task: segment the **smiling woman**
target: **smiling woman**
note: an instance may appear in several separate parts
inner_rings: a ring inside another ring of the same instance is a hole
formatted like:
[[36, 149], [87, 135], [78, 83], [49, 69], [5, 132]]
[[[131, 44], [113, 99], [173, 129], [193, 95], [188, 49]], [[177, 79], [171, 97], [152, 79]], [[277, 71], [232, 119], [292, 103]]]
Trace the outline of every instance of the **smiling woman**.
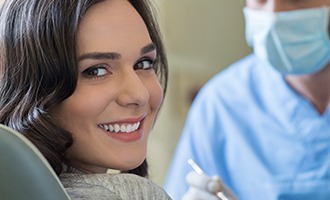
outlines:
[[[0, 77], [0, 122], [20, 132], [35, 144], [47, 159], [73, 198], [112, 199], [116, 197], [123, 199], [170, 199], [162, 189], [147, 179], [141, 178], [148, 176], [146, 156], [148, 138], [164, 98], [167, 82], [167, 63], [158, 27], [153, 17], [148, 0], [68, 0], [64, 1], [56, 0], [7, 0], [2, 7], [0, 17]], [[108, 168], [121, 171], [120, 175], [106, 174]]]

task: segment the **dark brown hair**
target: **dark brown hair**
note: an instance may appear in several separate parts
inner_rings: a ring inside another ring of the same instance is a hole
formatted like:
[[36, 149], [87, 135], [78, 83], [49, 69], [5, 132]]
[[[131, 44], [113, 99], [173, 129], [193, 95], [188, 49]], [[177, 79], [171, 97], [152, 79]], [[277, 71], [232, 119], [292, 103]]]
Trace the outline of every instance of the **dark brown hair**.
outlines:
[[[58, 126], [49, 111], [55, 106], [73, 94], [76, 87], [78, 74], [77, 69], [75, 45], [77, 29], [80, 22], [87, 10], [93, 5], [103, 0], [6, 0], [0, 11], [0, 122], [20, 132], [33, 142], [46, 158], [57, 174], [61, 173], [63, 169], [63, 164], [68, 164], [66, 157], [66, 151], [74, 142], [70, 133]], [[168, 70], [166, 58], [158, 26], [154, 17], [150, 3], [146, 0], [128, 0], [140, 14], [149, 30], [150, 37], [157, 46], [159, 58], [155, 70], [166, 93]], [[148, 176], [146, 159], [138, 168], [127, 171], [143, 176]]]

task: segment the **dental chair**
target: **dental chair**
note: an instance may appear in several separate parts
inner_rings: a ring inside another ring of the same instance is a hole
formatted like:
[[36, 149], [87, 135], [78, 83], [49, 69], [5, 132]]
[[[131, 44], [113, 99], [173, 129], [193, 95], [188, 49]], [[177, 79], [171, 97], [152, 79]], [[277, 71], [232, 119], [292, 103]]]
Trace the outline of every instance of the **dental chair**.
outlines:
[[70, 199], [57, 176], [49, 164], [37, 148], [27, 139], [21, 134], [3, 125], [0, 125], [0, 199], [3, 200], [70, 200]]

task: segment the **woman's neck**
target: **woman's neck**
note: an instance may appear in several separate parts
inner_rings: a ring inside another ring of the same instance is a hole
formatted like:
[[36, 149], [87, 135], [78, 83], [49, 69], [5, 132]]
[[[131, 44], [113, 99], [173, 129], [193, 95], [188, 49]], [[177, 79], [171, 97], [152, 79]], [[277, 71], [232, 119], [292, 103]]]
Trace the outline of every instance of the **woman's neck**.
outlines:
[[322, 115], [330, 104], [330, 63], [328, 66], [319, 72], [315, 74], [298, 76], [290, 75], [287, 76], [286, 79], [291, 86], [292, 87], [300, 94], [307, 98], [314, 106], [317, 111]]

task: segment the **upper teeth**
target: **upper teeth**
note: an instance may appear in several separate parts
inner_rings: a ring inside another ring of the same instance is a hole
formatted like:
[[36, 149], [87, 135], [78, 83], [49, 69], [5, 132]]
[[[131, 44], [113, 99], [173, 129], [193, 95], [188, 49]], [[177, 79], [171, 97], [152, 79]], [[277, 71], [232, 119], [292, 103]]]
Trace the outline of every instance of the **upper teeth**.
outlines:
[[140, 124], [140, 122], [136, 122], [138, 123], [130, 124], [123, 124], [121, 125], [117, 124], [107, 125], [103, 124], [105, 125], [100, 125], [101, 128], [107, 131], [114, 132], [122, 132], [127, 133], [132, 132], [138, 129]]

